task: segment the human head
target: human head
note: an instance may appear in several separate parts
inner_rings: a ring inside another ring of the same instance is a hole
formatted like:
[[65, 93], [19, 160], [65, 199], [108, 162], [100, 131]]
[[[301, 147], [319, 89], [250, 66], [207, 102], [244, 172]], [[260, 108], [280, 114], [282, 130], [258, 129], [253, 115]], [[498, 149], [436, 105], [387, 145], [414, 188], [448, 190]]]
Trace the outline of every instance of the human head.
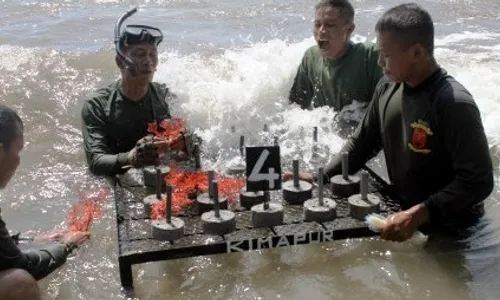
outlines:
[[377, 44], [380, 51], [378, 62], [386, 75], [392, 80], [398, 82], [410, 81], [422, 67], [428, 62], [434, 61], [433, 57], [434, 43], [434, 28], [432, 19], [429, 13], [416, 4], [412, 3], [408, 3], [393, 7], [384, 13], [377, 23], [375, 27], [377, 35]]
[[157, 48], [163, 39], [163, 33], [157, 28], [144, 25], [127, 25], [123, 31], [121, 29], [121, 24], [128, 18], [138, 10], [134, 8], [123, 15], [118, 21], [115, 27], [115, 40], [117, 56], [116, 57], [116, 62], [121, 71], [123, 80], [133, 83], [134, 82], [140, 85], [146, 85], [152, 80], [158, 63], [158, 55]]
[[345, 52], [350, 41], [351, 35], [355, 28], [354, 21], [354, 8], [348, 0], [322, 0], [315, 6], [314, 37], [320, 50], [322, 57], [336, 59], [341, 57]]
[[23, 122], [17, 113], [12, 109], [4, 105], [0, 104], [0, 189], [4, 189], [14, 174], [20, 162], [20, 153], [24, 145], [23, 134]]

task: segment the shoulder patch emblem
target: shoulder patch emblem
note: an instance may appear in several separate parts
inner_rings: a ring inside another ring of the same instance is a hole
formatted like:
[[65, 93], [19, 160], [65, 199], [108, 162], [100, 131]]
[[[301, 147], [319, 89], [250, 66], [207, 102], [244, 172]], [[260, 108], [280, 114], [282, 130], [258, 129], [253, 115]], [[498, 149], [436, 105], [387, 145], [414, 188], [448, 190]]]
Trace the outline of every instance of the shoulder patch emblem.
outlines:
[[418, 153], [427, 154], [431, 152], [431, 150], [427, 148], [427, 142], [428, 136], [432, 136], [433, 133], [427, 123], [421, 120], [417, 120], [419, 121], [411, 124], [412, 129], [413, 127], [412, 139], [408, 146], [411, 151]]

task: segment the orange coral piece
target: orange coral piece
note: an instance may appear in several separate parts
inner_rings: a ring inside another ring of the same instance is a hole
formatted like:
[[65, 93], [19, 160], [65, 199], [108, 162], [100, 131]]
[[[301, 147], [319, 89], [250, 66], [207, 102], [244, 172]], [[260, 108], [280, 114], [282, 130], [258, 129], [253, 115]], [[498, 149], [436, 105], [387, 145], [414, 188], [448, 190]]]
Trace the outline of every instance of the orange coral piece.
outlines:
[[[208, 172], [204, 171], [193, 172], [189, 172], [173, 164], [169, 164], [170, 172], [165, 177], [166, 184], [173, 187], [172, 208], [172, 215], [177, 216], [183, 208], [193, 203], [193, 201], [187, 196], [192, 193], [208, 192]], [[240, 190], [245, 184], [245, 179], [241, 178], [235, 179], [226, 177], [221, 174], [216, 173], [215, 177], [218, 181], [219, 195], [228, 198], [229, 203], [232, 204], [236, 201], [236, 198]], [[151, 218], [154, 219], [165, 218], [165, 200], [153, 205], [151, 212]]]
[[101, 216], [101, 211], [100, 207], [102, 202], [106, 200], [108, 195], [108, 191], [103, 189], [97, 192], [97, 194], [81, 195], [80, 196], [79, 202], [74, 205], [71, 209], [66, 219], [68, 226], [68, 231], [72, 232], [79, 231], [89, 231], [94, 219]]
[[239, 178], [235, 179], [227, 177], [221, 177], [219, 180], [218, 184], [219, 192], [223, 196], [228, 198], [229, 203], [234, 203], [236, 200], [236, 198], [241, 189], [245, 186], [246, 182], [244, 178]]

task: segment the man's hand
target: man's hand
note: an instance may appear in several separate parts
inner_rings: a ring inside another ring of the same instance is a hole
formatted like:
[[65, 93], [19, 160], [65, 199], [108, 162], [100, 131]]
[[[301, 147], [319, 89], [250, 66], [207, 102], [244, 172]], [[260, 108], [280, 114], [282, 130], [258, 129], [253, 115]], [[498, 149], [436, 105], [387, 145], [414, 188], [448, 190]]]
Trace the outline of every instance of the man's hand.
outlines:
[[184, 135], [182, 137], [176, 140], [172, 141], [169, 145], [169, 150], [174, 151], [178, 151], [187, 152], [186, 144]]
[[155, 143], [155, 138], [151, 135], [149, 135], [140, 139], [137, 143], [135, 147], [128, 153], [128, 160], [130, 165], [137, 168], [146, 166], [151, 165], [155, 165], [159, 163], [160, 159], [158, 147]]
[[78, 246], [88, 239], [90, 236], [90, 232], [56, 232], [48, 234], [41, 235], [34, 238], [34, 243], [44, 243], [50, 241], [54, 241], [59, 242], [66, 245], [70, 247]]
[[418, 204], [409, 209], [405, 211], [399, 212], [388, 217], [386, 226], [381, 233], [381, 238], [386, 240], [397, 241], [404, 241], [412, 237], [417, 228], [428, 221], [429, 217], [429, 213], [427, 207], [423, 204]]
[[47, 234], [44, 234], [37, 236], [33, 239], [35, 243], [42, 243], [50, 241], [60, 241], [60, 239], [64, 236], [64, 232], [60, 231], [51, 233]]
[[[314, 183], [314, 178], [313, 174], [305, 172], [299, 172], [299, 179], [310, 183]], [[293, 178], [293, 172], [285, 172], [282, 177], [282, 181], [286, 181], [294, 179]]]
[[90, 237], [90, 233], [88, 232], [68, 232], [61, 238], [60, 242], [67, 245], [71, 245], [78, 246], [82, 244], [84, 242]]
[[160, 153], [164, 153], [172, 151], [181, 151], [185, 152], [186, 151], [186, 147], [183, 135], [177, 139], [172, 141], [162, 140], [155, 138], [153, 144], [156, 148], [159, 154]]
[[180, 137], [174, 140], [167, 141], [165, 140], [158, 140], [153, 143], [156, 148], [160, 157], [164, 156], [167, 152], [175, 152], [174, 160], [187, 160], [191, 157], [187, 154], [188, 151], [186, 142], [186, 138], [183, 134]]

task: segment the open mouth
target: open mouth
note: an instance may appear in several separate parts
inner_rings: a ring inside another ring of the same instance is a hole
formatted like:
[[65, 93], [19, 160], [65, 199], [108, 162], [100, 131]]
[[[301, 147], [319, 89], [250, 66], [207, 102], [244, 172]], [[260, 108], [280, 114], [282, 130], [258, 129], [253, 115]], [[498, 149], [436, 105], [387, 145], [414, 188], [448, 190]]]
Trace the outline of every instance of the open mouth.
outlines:
[[317, 41], [319, 48], [322, 50], [326, 50], [328, 48], [329, 42], [328, 40], [323, 40], [321, 39]]

